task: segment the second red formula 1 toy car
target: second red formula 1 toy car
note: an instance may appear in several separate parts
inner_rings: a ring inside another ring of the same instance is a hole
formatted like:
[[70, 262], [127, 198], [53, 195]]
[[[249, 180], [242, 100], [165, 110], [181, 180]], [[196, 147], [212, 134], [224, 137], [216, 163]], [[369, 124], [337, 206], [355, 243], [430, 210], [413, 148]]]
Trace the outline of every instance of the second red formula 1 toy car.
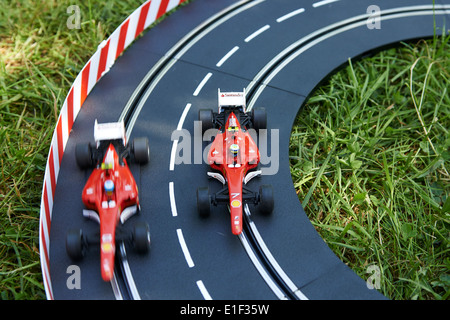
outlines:
[[219, 108], [218, 113], [213, 113], [212, 110], [203, 109], [199, 111], [199, 119], [202, 123], [203, 131], [215, 127], [220, 128], [208, 152], [208, 163], [215, 172], [208, 172], [209, 176], [218, 180], [223, 184], [223, 188], [215, 194], [209, 194], [209, 188], [197, 188], [197, 205], [200, 216], [209, 216], [211, 205], [216, 205], [220, 203], [227, 204], [230, 210], [232, 234], [239, 235], [243, 230], [243, 206], [248, 203], [258, 204], [260, 211], [267, 214], [273, 211], [274, 204], [272, 187], [268, 185], [261, 185], [258, 192], [251, 191], [246, 185], [253, 178], [261, 174], [257, 167], [260, 161], [260, 154], [256, 144], [247, 130], [251, 127], [257, 131], [266, 128], [267, 119], [265, 109], [255, 109], [250, 112], [246, 113], [246, 103], [245, 92], [223, 92], [219, 89], [218, 94]]
[[137, 224], [132, 232], [127, 230], [122, 226], [126, 220], [140, 210], [137, 184], [127, 164], [127, 159], [143, 164], [149, 162], [149, 147], [147, 138], [136, 138], [131, 144], [127, 144], [123, 122], [98, 124], [95, 120], [94, 137], [97, 145], [93, 147], [90, 143], [77, 145], [75, 150], [76, 160], [79, 167], [83, 169], [94, 168], [82, 192], [82, 201], [87, 209], [82, 211], [84, 216], [98, 222], [100, 226], [100, 233], [92, 236], [85, 236], [81, 230], [70, 230], [67, 235], [66, 242], [67, 254], [74, 259], [79, 259], [83, 257], [89, 244], [100, 244], [100, 251], [101, 274], [104, 281], [110, 281], [113, 277], [116, 246], [121, 241], [132, 244], [140, 252], [147, 252], [150, 245], [150, 237], [148, 225], [144, 223]]

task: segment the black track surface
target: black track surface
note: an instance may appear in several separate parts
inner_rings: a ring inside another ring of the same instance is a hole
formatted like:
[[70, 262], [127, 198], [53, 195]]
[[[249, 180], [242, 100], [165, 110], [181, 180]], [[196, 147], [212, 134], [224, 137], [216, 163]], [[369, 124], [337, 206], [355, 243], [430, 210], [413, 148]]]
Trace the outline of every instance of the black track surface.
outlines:
[[[201, 280], [212, 299], [277, 299], [255, 268], [237, 237], [231, 234], [228, 212], [222, 206], [214, 209], [209, 219], [199, 219], [196, 209], [196, 188], [200, 186], [216, 187], [218, 182], [207, 180], [207, 164], [180, 164], [168, 170], [173, 142], [171, 136], [186, 105], [192, 104], [182, 127], [194, 135], [194, 123], [200, 108], [217, 108], [217, 87], [224, 91], [239, 91], [246, 87], [271, 60], [292, 44], [316, 31], [366, 13], [368, 6], [375, 4], [383, 10], [430, 4], [427, 0], [343, 0], [315, 8], [312, 1], [272, 0], [244, 3], [232, 0], [197, 0], [176, 12], [133, 44], [94, 88], [86, 100], [74, 124], [63, 159], [56, 189], [50, 239], [50, 269], [55, 299], [115, 299], [110, 284], [101, 280], [98, 249], [92, 249], [83, 261], [74, 263], [65, 253], [65, 236], [68, 228], [81, 227], [86, 233], [97, 230], [97, 224], [82, 218], [81, 191], [90, 172], [80, 171], [75, 164], [74, 149], [77, 142], [92, 141], [94, 119], [100, 122], [117, 121], [133, 93], [151, 68], [185, 35], [211, 17], [232, 5], [239, 5], [241, 12], [221, 23], [193, 44], [165, 73], [147, 99], [132, 130], [131, 137], [147, 136], [150, 142], [151, 156], [149, 165], [132, 168], [139, 185], [142, 213], [126, 223], [132, 225], [135, 220], [146, 220], [150, 226], [152, 246], [150, 255], [140, 256], [129, 250], [128, 257], [133, 276], [142, 299], [205, 299], [196, 283]], [[275, 191], [275, 209], [270, 217], [258, 215], [257, 208], [251, 208], [252, 218], [267, 246], [281, 267], [308, 299], [384, 299], [381, 293], [367, 288], [365, 281], [358, 277], [335, 256], [312, 227], [299, 202], [293, 186], [289, 168], [288, 151], [289, 138], [293, 121], [303, 103], [321, 81], [352, 58], [359, 57], [376, 49], [402, 41], [433, 36], [435, 22], [440, 34], [444, 25], [450, 25], [448, 15], [417, 15], [381, 20], [381, 29], [369, 29], [365, 23], [344, 31], [339, 24], [317, 36], [326, 36], [335, 30], [343, 31], [321, 41], [293, 59], [273, 77], [262, 92], [254, 104], [265, 107], [268, 114], [268, 128], [279, 131], [279, 169], [275, 175], [266, 175], [253, 181], [251, 185], [272, 184]], [[81, 290], [69, 290], [66, 285], [68, 265], [77, 264], [81, 269]], [[194, 264], [189, 268], [176, 234], [179, 228], [182, 232]], [[169, 188], [169, 182], [173, 182], [177, 216], [172, 215]], [[301, 7], [306, 11], [278, 23], [278, 18]], [[271, 26], [248, 43], [243, 40], [266, 24]], [[209, 72], [213, 74], [197, 96], [192, 95], [199, 84]], [[240, 48], [220, 67], [216, 65], [235, 45]]]

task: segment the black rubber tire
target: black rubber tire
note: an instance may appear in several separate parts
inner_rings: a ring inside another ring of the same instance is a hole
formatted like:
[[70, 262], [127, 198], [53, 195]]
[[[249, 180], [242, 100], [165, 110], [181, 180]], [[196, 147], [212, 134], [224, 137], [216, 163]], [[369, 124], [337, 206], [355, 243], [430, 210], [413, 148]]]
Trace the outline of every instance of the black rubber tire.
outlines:
[[273, 189], [271, 185], [261, 185], [259, 189], [259, 193], [260, 201], [258, 206], [259, 210], [262, 214], [268, 215], [272, 213], [274, 208], [274, 200]]
[[151, 243], [149, 227], [147, 223], [143, 222], [140, 222], [135, 224], [133, 232], [133, 244], [134, 248], [138, 253], [143, 254], [147, 253], [150, 249]]
[[212, 128], [213, 128], [214, 123], [213, 125], [214, 118], [213, 113], [211, 109], [200, 109], [198, 115], [199, 120], [202, 124], [202, 134], [203, 134], [208, 130]]
[[266, 112], [264, 108], [254, 108], [256, 109], [252, 109], [252, 118], [253, 128], [257, 131], [261, 129], [267, 129], [267, 116]]
[[66, 251], [69, 256], [72, 260], [78, 261], [82, 259], [84, 256], [86, 252], [87, 248], [87, 246], [84, 239], [83, 233], [81, 229], [73, 229], [68, 231], [66, 235]]
[[76, 162], [80, 169], [86, 169], [93, 166], [92, 149], [90, 143], [80, 143], [75, 146], [75, 152]]
[[209, 216], [211, 211], [211, 202], [209, 194], [209, 188], [207, 187], [199, 187], [197, 190], [197, 209], [200, 216], [200, 217], [205, 218]]
[[150, 152], [148, 139], [145, 137], [139, 137], [141, 138], [136, 138], [133, 140], [132, 147], [132, 151], [134, 158], [135, 161], [140, 164], [145, 164], [149, 162], [150, 158]]

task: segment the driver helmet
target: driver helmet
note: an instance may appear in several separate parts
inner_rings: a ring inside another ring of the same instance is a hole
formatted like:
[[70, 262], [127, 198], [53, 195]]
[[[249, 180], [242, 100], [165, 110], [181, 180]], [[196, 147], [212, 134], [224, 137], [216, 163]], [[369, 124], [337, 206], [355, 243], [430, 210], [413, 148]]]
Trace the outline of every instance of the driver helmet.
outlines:
[[239, 145], [235, 144], [233, 144], [230, 146], [230, 150], [232, 154], [236, 157], [239, 151]]
[[110, 196], [111, 196], [114, 190], [114, 184], [112, 180], [106, 180], [104, 184], [104, 188], [107, 195]]

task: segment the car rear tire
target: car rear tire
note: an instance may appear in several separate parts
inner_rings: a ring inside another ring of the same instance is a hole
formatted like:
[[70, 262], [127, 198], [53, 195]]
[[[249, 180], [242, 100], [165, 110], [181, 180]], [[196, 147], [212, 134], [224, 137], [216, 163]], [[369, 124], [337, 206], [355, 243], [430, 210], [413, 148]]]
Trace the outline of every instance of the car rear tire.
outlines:
[[138, 223], [134, 226], [133, 235], [133, 245], [136, 251], [141, 254], [144, 254], [148, 252], [150, 248], [151, 243], [149, 227], [147, 223], [146, 223], [140, 222], [142, 223]]
[[209, 193], [209, 188], [207, 187], [199, 187], [197, 190], [197, 207], [200, 217], [205, 218], [209, 216], [211, 211], [211, 203]]
[[69, 231], [66, 236], [66, 249], [67, 253], [71, 259], [76, 260], [74, 261], [80, 260], [83, 258], [86, 252], [87, 248], [86, 242], [81, 229], [77, 229], [79, 230], [69, 230]]
[[145, 164], [149, 162], [150, 156], [150, 152], [148, 139], [144, 137], [140, 137], [142, 138], [135, 138], [133, 141], [132, 148], [132, 152], [134, 156], [135, 161], [140, 164]]
[[202, 134], [204, 133], [209, 129], [213, 128], [213, 114], [212, 110], [208, 109], [200, 109], [199, 112], [199, 120], [202, 124]]
[[82, 169], [86, 169], [93, 166], [92, 149], [90, 143], [80, 143], [82, 144], [77, 144], [75, 147], [75, 154], [77, 165]]
[[260, 200], [259, 205], [259, 211], [263, 214], [268, 215], [272, 213], [274, 208], [274, 202], [273, 189], [271, 185], [261, 185], [259, 191]]
[[253, 128], [257, 131], [261, 129], [267, 129], [267, 116], [266, 112], [264, 108], [254, 108], [256, 109], [252, 109], [252, 118]]

